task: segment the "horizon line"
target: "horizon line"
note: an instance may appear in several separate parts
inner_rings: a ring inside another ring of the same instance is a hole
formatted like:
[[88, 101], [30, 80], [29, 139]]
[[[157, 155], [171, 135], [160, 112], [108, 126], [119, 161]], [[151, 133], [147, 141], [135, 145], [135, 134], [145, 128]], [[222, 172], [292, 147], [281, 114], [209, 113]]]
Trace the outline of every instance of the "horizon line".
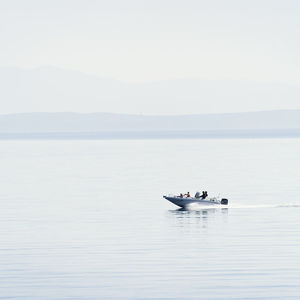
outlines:
[[107, 112], [103, 112], [99, 111], [95, 112], [87, 112], [65, 111], [55, 111], [51, 112], [43, 111], [21, 112], [9, 113], [0, 113], [0, 118], [1, 116], [20, 115], [28, 115], [33, 114], [31, 115], [40, 114], [63, 114], [86, 115], [103, 114], [110, 115], [128, 116], [132, 116], [159, 117], [172, 117], [189, 116], [193, 116], [216, 115], [224, 115], [247, 114], [261, 113], [280, 112], [300, 112], [300, 109], [271, 109], [269, 110], [258, 110], [250, 111], [228, 112], [205, 113], [191, 114], [147, 114], [143, 113], [137, 114], [139, 113], [129, 113]]

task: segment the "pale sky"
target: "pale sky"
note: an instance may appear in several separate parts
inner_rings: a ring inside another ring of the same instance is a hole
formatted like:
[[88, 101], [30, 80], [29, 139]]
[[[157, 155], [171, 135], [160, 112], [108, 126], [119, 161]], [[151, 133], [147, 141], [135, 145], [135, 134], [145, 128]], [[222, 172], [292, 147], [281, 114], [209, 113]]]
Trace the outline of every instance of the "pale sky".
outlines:
[[115, 0], [105, 1], [79, 0], [1, 0], [0, 5], [0, 66], [13, 66], [29, 68], [44, 66], [53, 66], [81, 71], [87, 73], [128, 82], [143, 82], [181, 78], [222, 79], [247, 79], [259, 81], [278, 81], [294, 83], [300, 83], [300, 1], [282, 0], [241, 0], [237, 1], [229, 0], [186, 0], [182, 1], [170, 0], [149, 1]]
[[108, 112], [154, 114], [179, 114], [229, 112], [281, 109], [300, 109], [300, 1], [292, 0], [160, 0], [105, 0], [0, 0], [0, 85], [1, 113], [44, 111]]

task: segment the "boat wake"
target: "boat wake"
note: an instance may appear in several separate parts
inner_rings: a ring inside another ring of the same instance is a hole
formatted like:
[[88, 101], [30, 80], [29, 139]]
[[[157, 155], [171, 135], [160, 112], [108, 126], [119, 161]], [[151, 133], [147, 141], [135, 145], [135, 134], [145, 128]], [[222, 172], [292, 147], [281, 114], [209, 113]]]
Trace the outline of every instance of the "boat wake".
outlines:
[[185, 210], [193, 211], [202, 210], [206, 210], [227, 209], [250, 209], [269, 208], [289, 208], [293, 207], [296, 208], [300, 208], [300, 204], [299, 203], [271, 204], [254, 204], [250, 205], [236, 204], [229, 204], [225, 206], [209, 206], [201, 205], [197, 203], [191, 203], [185, 207]]
[[287, 203], [283, 204], [277, 203], [279, 204], [262, 204], [244, 205], [236, 205], [234, 204], [228, 205], [228, 208], [242, 208], [240, 209], [249, 208], [281, 208], [296, 207], [300, 207], [300, 204], [298, 203]]

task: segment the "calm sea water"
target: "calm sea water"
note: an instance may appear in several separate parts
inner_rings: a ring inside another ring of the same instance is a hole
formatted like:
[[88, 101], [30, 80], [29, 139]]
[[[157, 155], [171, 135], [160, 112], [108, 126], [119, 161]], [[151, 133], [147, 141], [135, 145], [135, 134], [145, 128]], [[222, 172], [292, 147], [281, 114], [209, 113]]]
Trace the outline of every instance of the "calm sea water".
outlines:
[[[0, 299], [45, 299], [49, 300], [86, 299], [249, 299], [300, 299], [300, 139], [237, 139], [231, 140], [126, 140], [100, 141], [0, 141]], [[162, 198], [162, 194], [201, 191], [205, 189], [212, 195], [220, 195], [230, 199], [229, 208], [180, 210]]]

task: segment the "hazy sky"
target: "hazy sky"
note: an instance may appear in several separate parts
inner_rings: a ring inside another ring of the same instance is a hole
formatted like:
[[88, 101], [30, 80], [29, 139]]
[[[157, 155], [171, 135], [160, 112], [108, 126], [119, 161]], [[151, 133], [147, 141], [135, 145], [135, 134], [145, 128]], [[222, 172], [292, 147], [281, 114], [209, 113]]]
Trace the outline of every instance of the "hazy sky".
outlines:
[[89, 112], [102, 111], [124, 113], [163, 114], [180, 114], [247, 111], [281, 109], [300, 109], [300, 1], [292, 0], [181, 0], [105, 0], [0, 0], [0, 113], [43, 111], [66, 111]]
[[117, 0], [104, 1], [82, 0], [8, 0], [0, 0], [0, 66], [15, 66], [29, 68], [47, 65], [78, 70], [88, 73], [130, 82], [136, 82], [180, 78], [227, 79], [247, 79], [259, 81], [279, 81], [300, 84], [300, 1], [295, 0], [237, 0], [194, 0], [177, 1], [173, 0], [151, 0], [147, 1]]

